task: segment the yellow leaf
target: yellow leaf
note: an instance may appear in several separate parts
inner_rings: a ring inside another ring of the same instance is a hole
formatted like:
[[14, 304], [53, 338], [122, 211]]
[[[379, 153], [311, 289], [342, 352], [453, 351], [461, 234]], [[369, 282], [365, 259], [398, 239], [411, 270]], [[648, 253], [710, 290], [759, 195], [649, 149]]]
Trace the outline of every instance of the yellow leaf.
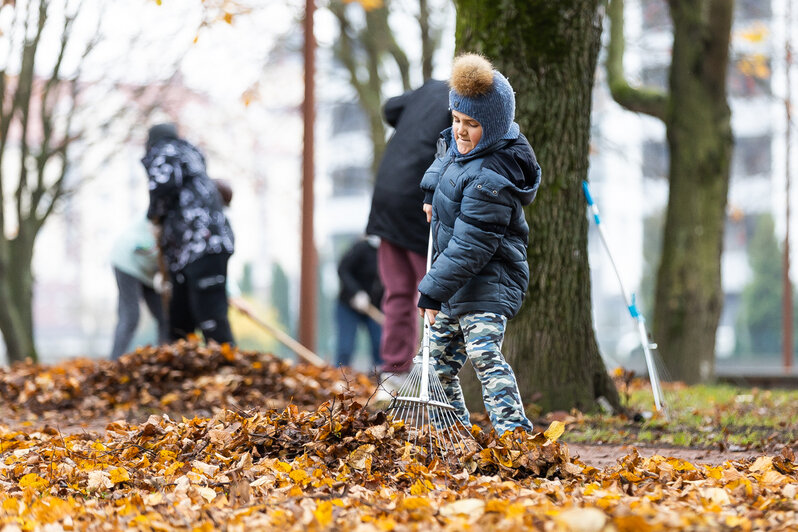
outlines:
[[117, 484], [123, 482], [129, 481], [130, 477], [126, 469], [120, 467], [115, 469], [110, 472], [110, 479], [112, 483]]
[[19, 480], [18, 484], [20, 488], [24, 489], [30, 487], [36, 490], [42, 489], [48, 486], [48, 482], [35, 473], [30, 473], [25, 475]]
[[548, 429], [544, 432], [544, 436], [548, 439], [552, 441], [556, 441], [564, 432], [565, 426], [562, 422], [558, 421], [553, 421], [550, 425]]
[[430, 502], [428, 498], [422, 497], [412, 496], [414, 497], [408, 497], [403, 500], [398, 504], [398, 508], [401, 509], [413, 510], [421, 508], [426, 508], [430, 507]]
[[397, 522], [390, 517], [384, 516], [380, 516], [375, 522], [376, 527], [380, 530], [384, 532], [395, 530], [397, 526]]
[[290, 464], [289, 464], [285, 462], [279, 461], [274, 464], [273, 470], [274, 469], [278, 471], [286, 473], [290, 473], [291, 469], [292, 469]]
[[177, 461], [167, 467], [164, 473], [165, 476], [169, 476], [175, 474], [176, 471], [181, 468], [185, 465], [183, 462]]
[[297, 469], [290, 472], [289, 477], [296, 483], [300, 483], [309, 477], [308, 473], [302, 469]]
[[410, 491], [411, 495], [421, 495], [425, 494], [429, 491], [424, 483], [420, 480], [416, 480], [414, 484], [411, 487]]
[[13, 498], [9, 498], [2, 501], [2, 509], [9, 514], [13, 515], [17, 515], [22, 513], [25, 509], [25, 505], [22, 501]]
[[319, 501], [319, 502], [316, 508], [313, 512], [314, 516], [319, 523], [321, 527], [325, 527], [329, 526], [332, 522], [332, 514], [333, 506], [330, 501]]
[[225, 22], [229, 24], [232, 24], [233, 16], [233, 14], [229, 12], [225, 12], [223, 16], [224, 23]]

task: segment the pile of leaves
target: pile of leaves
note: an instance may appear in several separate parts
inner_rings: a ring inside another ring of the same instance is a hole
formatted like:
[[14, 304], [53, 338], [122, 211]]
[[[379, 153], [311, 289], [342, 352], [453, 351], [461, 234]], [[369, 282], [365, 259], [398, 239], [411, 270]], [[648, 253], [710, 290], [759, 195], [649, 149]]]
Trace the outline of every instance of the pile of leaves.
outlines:
[[124, 356], [117, 362], [80, 359], [68, 361], [58, 365], [18, 364], [8, 369], [0, 369], [0, 402], [4, 403], [3, 417], [57, 420], [61, 424], [76, 420], [96, 418], [106, 420], [100, 428], [110, 419], [145, 419], [149, 413], [168, 413], [176, 417], [199, 414], [209, 416], [222, 409], [282, 409], [289, 404], [313, 409], [333, 396], [336, 391], [346, 390], [360, 401], [367, 401], [376, 388], [366, 375], [330, 367], [321, 368], [303, 364], [298, 365], [270, 354], [241, 350], [215, 344], [205, 346], [193, 340], [156, 347], [144, 347]]
[[240, 413], [222, 410], [213, 417], [173, 420], [153, 415], [143, 424], [111, 423], [104, 434], [64, 435], [53, 429], [29, 432], [0, 429], [0, 530], [122, 529], [167, 530], [265, 529], [302, 530], [515, 530], [531, 528], [592, 531], [609, 530], [784, 530], [798, 526], [798, 466], [793, 455], [767, 456], [715, 466], [700, 465], [661, 456], [642, 458], [634, 451], [613, 467], [598, 471], [569, 456], [568, 447], [558, 441], [564, 425], [555, 421], [543, 435], [507, 434], [501, 438], [475, 429], [474, 435], [482, 448], [462, 449], [452, 464], [409, 443], [407, 426], [368, 412], [359, 403], [344, 401], [326, 403], [312, 412], [289, 407], [281, 411]]

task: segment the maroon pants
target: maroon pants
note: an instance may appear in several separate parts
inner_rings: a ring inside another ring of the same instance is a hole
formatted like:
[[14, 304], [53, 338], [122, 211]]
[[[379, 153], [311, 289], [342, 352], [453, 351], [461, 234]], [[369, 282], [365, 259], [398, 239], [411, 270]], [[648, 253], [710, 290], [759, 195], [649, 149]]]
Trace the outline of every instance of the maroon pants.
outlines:
[[382, 371], [386, 373], [403, 372], [409, 371], [419, 346], [419, 316], [417, 307], [418, 295], [418, 285], [426, 270], [426, 257], [382, 239], [378, 251], [378, 264], [379, 274], [384, 287], [384, 294], [382, 302], [382, 310], [385, 315], [380, 350], [383, 364]]

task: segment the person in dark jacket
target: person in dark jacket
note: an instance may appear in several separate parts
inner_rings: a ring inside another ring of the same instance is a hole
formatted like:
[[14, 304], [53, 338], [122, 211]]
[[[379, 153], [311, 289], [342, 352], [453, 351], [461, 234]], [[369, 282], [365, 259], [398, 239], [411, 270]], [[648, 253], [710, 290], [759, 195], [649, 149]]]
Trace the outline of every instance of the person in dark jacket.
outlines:
[[204, 156], [195, 146], [178, 137], [177, 128], [172, 124], [159, 124], [150, 128], [143, 163], [148, 175], [150, 200], [147, 218], [160, 226], [159, 246], [170, 275], [172, 287], [169, 309], [169, 317], [172, 339], [184, 338], [197, 329], [201, 330], [206, 341], [214, 340], [218, 343], [233, 343], [233, 337], [228, 318], [228, 302], [226, 290], [228, 260], [234, 251], [234, 235], [223, 210], [223, 201], [217, 186], [207, 175]]
[[449, 102], [453, 117], [453, 126], [443, 132], [438, 157], [426, 172], [421, 184], [425, 197], [423, 208], [432, 227], [433, 243], [433, 264], [419, 285], [419, 310], [430, 324], [430, 356], [435, 357], [435, 367], [448, 398], [464, 424], [471, 426], [457, 375], [469, 358], [482, 385], [482, 395], [492, 424], [498, 435], [518, 428], [531, 432], [532, 424], [526, 416], [514, 373], [501, 352], [506, 322], [519, 312], [529, 280], [527, 253], [529, 230], [523, 207], [532, 202], [539, 187], [541, 171], [531, 147], [515, 122], [515, 96], [509, 82], [483, 56], [465, 53], [454, 61], [450, 83]]
[[370, 236], [358, 240], [350, 247], [339, 262], [338, 272], [340, 284], [340, 290], [336, 308], [336, 319], [338, 327], [336, 358], [336, 364], [340, 366], [350, 366], [355, 343], [358, 325], [364, 325], [368, 331], [371, 342], [371, 356], [375, 368], [379, 368], [380, 360], [379, 352], [382, 327], [375, 319], [379, 314], [379, 307], [383, 290], [377, 271], [377, 248], [379, 244], [379, 237]]
[[390, 400], [389, 392], [397, 390], [406, 377], [418, 348], [419, 326], [416, 310], [418, 284], [425, 272], [429, 227], [420, 208], [424, 196], [418, 185], [426, 170], [435, 158], [436, 143], [441, 131], [451, 125], [451, 115], [448, 109], [448, 84], [440, 80], [429, 80], [420, 87], [388, 100], [383, 107], [384, 118], [395, 130], [387, 145], [376, 176], [376, 181], [366, 233], [380, 237], [381, 241], [378, 253], [379, 274], [385, 290], [382, 308], [385, 315], [380, 353], [382, 361], [382, 386], [378, 393], [377, 402]]

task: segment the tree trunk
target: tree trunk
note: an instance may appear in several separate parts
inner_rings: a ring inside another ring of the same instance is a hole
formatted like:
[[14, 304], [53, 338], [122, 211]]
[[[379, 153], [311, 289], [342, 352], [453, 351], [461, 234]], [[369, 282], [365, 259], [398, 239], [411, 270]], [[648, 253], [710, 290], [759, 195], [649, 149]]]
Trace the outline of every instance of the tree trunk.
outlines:
[[457, 12], [456, 47], [459, 52], [472, 51], [484, 54], [508, 78], [516, 93], [518, 123], [535, 150], [543, 171], [543, 181], [536, 200], [527, 210], [530, 233], [529, 256], [531, 279], [522, 311], [509, 324], [504, 348], [505, 356], [515, 370], [524, 402], [534, 400], [545, 410], [578, 408], [588, 410], [593, 408], [598, 397], [603, 396], [616, 408], [620, 408], [618, 394], [600, 356], [592, 324], [590, 281], [587, 250], [588, 220], [580, 183], [587, 177], [592, 88], [601, 32], [600, 0], [501, 0], [494, 2], [475, 0], [456, 0]]
[[35, 348], [33, 332], [32, 293], [32, 242], [28, 242], [25, 231], [21, 231], [15, 238], [4, 242], [4, 249], [8, 251], [2, 258], [0, 290], [0, 331], [3, 335], [9, 363], [23, 361], [28, 358], [35, 362], [39, 360]]
[[666, 116], [667, 136], [671, 160], [669, 175], [670, 191], [664, 232], [662, 255], [657, 278], [653, 331], [671, 376], [688, 383], [706, 381], [714, 375], [715, 335], [722, 307], [721, 259], [732, 147], [732, 136], [725, 81], [733, 7], [733, 0], [672, 0], [670, 4], [674, 30], [673, 55], [670, 76], [670, 102]]

